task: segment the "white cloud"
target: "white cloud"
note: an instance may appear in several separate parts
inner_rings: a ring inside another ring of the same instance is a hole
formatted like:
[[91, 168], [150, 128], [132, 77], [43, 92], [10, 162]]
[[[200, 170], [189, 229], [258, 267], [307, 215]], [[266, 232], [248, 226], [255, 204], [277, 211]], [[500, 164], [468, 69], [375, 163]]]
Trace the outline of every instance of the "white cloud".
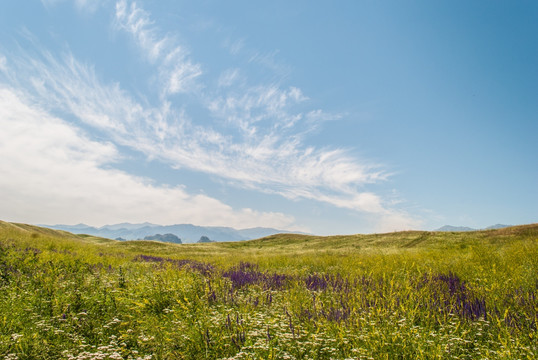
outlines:
[[84, 123], [105, 132], [114, 143], [136, 149], [149, 157], [167, 162], [176, 167], [183, 167], [219, 176], [239, 185], [296, 199], [303, 198], [316, 199], [336, 206], [371, 212], [373, 208], [370, 203], [358, 200], [363, 192], [356, 190], [359, 186], [384, 180], [386, 176], [378, 166], [359, 162], [340, 149], [303, 148], [301, 135], [293, 132], [294, 123], [303, 115], [290, 113], [289, 107], [305, 99], [300, 90], [292, 87], [286, 90], [275, 87], [256, 87], [239, 97], [230, 96], [214, 100], [209, 107], [216, 118], [222, 118], [243, 132], [241, 136], [227, 135], [209, 127], [192, 124], [184, 113], [174, 110], [170, 103], [165, 100], [158, 108], [144, 107], [129, 96], [118, 84], [104, 85], [97, 78], [92, 68], [79, 62], [71, 55], [66, 55], [61, 62], [45, 51], [41, 60], [26, 55], [16, 58], [17, 74], [25, 74], [22, 78], [11, 80], [12, 85], [25, 90], [33, 101], [52, 111], [59, 110], [73, 114]]
[[195, 90], [198, 86], [196, 80], [203, 72], [200, 64], [193, 62], [189, 57], [189, 53], [183, 46], [179, 45], [175, 39], [167, 35], [160, 35], [157, 26], [156, 28], [148, 13], [134, 2], [123, 0], [119, 0], [116, 4], [116, 23], [118, 27], [133, 36], [137, 44], [141, 49], [149, 61], [157, 65], [164, 96], [177, 93], [183, 93]]
[[[290, 113], [289, 109], [295, 105], [307, 100], [299, 88], [291, 87], [285, 91], [274, 85], [269, 86], [257, 86], [242, 90], [241, 92], [236, 94], [231, 91], [223, 95], [210, 99], [207, 106], [215, 118], [225, 120], [227, 123], [240, 129], [249, 140], [258, 142], [259, 138], [257, 134], [262, 130], [262, 134], [269, 132], [281, 131], [294, 125], [304, 116], [300, 113]], [[261, 125], [265, 126], [266, 129], [259, 129]]]
[[[142, 9], [134, 2], [129, 3], [125, 0], [116, 2], [116, 14], [117, 26], [132, 35], [135, 39], [138, 45], [146, 51], [145, 54], [149, 60], [153, 62], [157, 61], [162, 54], [164, 47], [172, 40], [167, 37], [165, 37], [158, 39], [156, 32], [152, 27], [153, 23], [149, 18], [148, 13]], [[181, 48], [176, 48], [177, 54], [181, 55]]]
[[235, 68], [233, 69], [228, 69], [221, 73], [221, 75], [220, 75], [217, 83], [219, 87], [229, 87], [233, 85], [238, 79], [240, 75], [239, 69]]
[[74, 223], [82, 221], [97, 225], [113, 222], [131, 221], [138, 222], [149, 221], [159, 223], [188, 223], [227, 226], [242, 228], [254, 226], [273, 226], [279, 228], [286, 228], [293, 224], [294, 219], [281, 213], [263, 213], [248, 209], [235, 210], [220, 201], [205, 195], [190, 195], [181, 187], [158, 186], [143, 178], [135, 177], [124, 172], [104, 167], [119, 157], [115, 145], [90, 140], [76, 128], [38, 108], [31, 105], [12, 90], [0, 87], [0, 174], [0, 199], [0, 218], [8, 220], [21, 220], [34, 223], [56, 223], [61, 222]]
[[192, 83], [195, 78], [202, 74], [201, 67], [197, 64], [193, 64], [189, 62], [182, 62], [184, 63], [179, 63], [170, 71], [168, 83], [167, 92], [171, 94], [188, 92], [190, 90], [189, 87]]

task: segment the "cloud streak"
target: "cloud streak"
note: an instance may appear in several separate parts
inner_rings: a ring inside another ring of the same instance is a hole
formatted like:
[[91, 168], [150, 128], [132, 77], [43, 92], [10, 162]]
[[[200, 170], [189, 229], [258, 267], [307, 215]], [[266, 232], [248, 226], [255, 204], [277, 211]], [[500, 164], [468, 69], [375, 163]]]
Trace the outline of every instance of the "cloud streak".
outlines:
[[116, 25], [120, 29], [133, 36], [137, 44], [141, 49], [147, 60], [154, 64], [158, 67], [160, 81], [166, 85], [163, 88], [163, 96], [179, 93], [186, 93], [194, 90], [198, 85], [196, 80], [202, 73], [202, 69], [200, 64], [191, 61], [189, 52], [182, 46], [178, 45], [176, 40], [169, 36], [159, 36], [159, 32], [151, 19], [149, 14], [144, 10], [135, 2], [129, 2], [125, 0], [121, 0], [116, 3], [115, 12]]

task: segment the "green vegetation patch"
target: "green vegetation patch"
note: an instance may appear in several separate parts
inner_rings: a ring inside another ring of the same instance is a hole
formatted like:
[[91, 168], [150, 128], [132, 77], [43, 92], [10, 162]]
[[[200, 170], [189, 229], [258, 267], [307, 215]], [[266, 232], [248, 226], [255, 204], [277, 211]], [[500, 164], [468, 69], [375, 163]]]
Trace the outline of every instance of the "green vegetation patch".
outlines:
[[469, 233], [403, 232], [399, 233], [328, 237], [283, 234], [241, 243], [206, 243], [181, 245], [147, 241], [117, 241], [45, 229], [28, 225], [0, 222], [0, 356], [6, 359], [448, 359], [533, 359], [538, 355], [536, 332], [538, 317], [538, 225]]

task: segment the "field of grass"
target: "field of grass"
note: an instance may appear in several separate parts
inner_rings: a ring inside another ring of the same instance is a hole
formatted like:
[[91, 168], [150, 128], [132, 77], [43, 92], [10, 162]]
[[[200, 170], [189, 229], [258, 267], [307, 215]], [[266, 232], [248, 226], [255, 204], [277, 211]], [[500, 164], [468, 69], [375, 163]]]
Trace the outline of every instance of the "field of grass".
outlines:
[[537, 337], [538, 307], [538, 224], [495, 230], [465, 233], [403, 232], [384, 234], [323, 237], [284, 234], [246, 242], [179, 245], [144, 241], [122, 242], [46, 229], [28, 225], [0, 222], [0, 357], [7, 359], [415, 359], [536, 359], [538, 355]]

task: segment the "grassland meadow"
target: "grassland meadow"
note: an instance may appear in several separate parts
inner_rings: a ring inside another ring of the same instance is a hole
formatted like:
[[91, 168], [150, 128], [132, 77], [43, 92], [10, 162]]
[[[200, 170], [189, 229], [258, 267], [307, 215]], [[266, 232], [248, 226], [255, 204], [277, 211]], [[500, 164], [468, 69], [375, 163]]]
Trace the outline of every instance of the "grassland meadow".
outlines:
[[102, 359], [454, 359], [535, 359], [538, 355], [536, 332], [538, 319], [538, 225], [532, 225], [468, 233], [415, 232], [328, 237], [284, 234], [246, 242], [178, 245], [147, 241], [116, 241], [19, 224], [0, 222], [0, 355], [5, 359], [60, 359], [79, 360]]

